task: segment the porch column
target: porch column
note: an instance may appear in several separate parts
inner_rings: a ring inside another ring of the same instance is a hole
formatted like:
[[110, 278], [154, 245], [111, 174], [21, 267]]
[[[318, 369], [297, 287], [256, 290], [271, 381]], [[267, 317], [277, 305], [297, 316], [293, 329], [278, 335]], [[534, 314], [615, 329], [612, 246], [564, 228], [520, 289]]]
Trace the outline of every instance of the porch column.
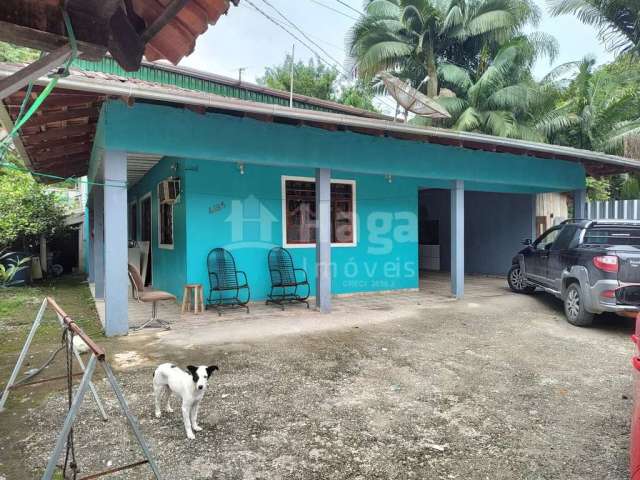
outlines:
[[104, 299], [104, 225], [104, 195], [102, 186], [96, 185], [93, 189], [93, 219], [94, 237], [92, 250], [93, 258], [93, 274], [95, 285], [95, 299]]
[[464, 293], [464, 247], [465, 243], [464, 236], [464, 181], [457, 180], [453, 182], [451, 190], [451, 290], [453, 295], [457, 298], [461, 298]]
[[586, 189], [577, 189], [579, 190], [574, 190], [573, 194], [574, 204], [574, 218], [581, 219], [586, 218]]
[[330, 190], [331, 184], [330, 179], [331, 173], [330, 169], [324, 169], [320, 168], [316, 170], [316, 240], [316, 307], [323, 313], [329, 313], [331, 309], [331, 205]]
[[105, 284], [104, 288], [105, 302], [105, 332], [107, 336], [123, 335], [128, 333], [128, 273], [127, 264], [128, 260], [127, 241], [127, 157], [125, 151], [113, 151], [107, 150], [103, 156], [104, 200], [104, 270]]

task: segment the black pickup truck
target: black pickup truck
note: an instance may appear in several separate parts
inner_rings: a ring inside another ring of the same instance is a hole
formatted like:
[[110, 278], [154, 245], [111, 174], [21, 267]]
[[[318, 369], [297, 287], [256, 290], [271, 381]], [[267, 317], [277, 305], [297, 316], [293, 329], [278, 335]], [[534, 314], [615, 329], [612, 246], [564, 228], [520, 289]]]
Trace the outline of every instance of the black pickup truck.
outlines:
[[572, 325], [587, 326], [593, 322], [594, 315], [606, 312], [629, 314], [639, 311], [640, 283], [640, 221], [618, 220], [569, 220], [548, 230], [532, 243], [529, 239], [524, 241], [525, 248], [514, 257], [508, 275], [508, 285], [516, 293], [530, 293], [539, 288], [563, 300], [566, 318]]

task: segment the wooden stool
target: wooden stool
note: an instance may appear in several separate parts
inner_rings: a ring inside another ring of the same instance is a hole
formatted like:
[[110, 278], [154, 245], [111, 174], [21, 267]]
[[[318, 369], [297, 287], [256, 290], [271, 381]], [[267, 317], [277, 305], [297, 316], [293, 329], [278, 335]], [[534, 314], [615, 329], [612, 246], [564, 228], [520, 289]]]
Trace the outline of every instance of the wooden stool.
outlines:
[[[181, 308], [181, 313], [185, 313], [185, 311], [191, 311], [193, 305], [193, 311], [196, 315], [204, 311], [203, 288], [201, 284], [188, 284], [184, 286], [182, 307]], [[193, 296], [194, 300], [192, 305], [191, 298], [191, 292], [193, 292]]]

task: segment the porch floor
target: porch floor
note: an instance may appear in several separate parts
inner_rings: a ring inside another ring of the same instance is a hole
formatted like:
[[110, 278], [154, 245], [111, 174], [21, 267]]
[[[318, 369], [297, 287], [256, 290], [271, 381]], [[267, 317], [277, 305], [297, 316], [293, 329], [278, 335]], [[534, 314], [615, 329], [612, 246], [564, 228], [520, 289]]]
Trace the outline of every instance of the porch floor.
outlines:
[[[314, 298], [310, 299], [310, 310], [303, 304], [287, 305], [283, 311], [278, 306], [267, 305], [262, 301], [249, 303], [250, 313], [243, 308], [225, 309], [220, 316], [214, 308], [195, 316], [191, 311], [181, 315], [181, 304], [172, 302], [158, 302], [158, 318], [172, 323], [171, 331], [152, 326], [140, 331], [131, 331], [130, 336], [158, 335], [165, 341], [173, 340], [177, 345], [190, 346], [218, 343], [250, 341], [275, 336], [350, 327], [382, 322], [411, 313], [417, 308], [447, 308], [448, 303], [457, 301], [450, 295], [450, 278], [448, 273], [428, 272], [421, 275], [419, 290], [358, 294], [333, 297], [332, 302], [332, 312], [325, 316], [314, 309]], [[506, 289], [506, 282], [503, 278], [480, 276], [465, 276], [465, 295], [463, 301], [473, 303], [473, 299], [501, 295]], [[138, 302], [129, 297], [129, 328], [135, 328], [149, 319], [151, 314], [151, 304]], [[104, 324], [104, 301], [96, 300], [97, 311]]]

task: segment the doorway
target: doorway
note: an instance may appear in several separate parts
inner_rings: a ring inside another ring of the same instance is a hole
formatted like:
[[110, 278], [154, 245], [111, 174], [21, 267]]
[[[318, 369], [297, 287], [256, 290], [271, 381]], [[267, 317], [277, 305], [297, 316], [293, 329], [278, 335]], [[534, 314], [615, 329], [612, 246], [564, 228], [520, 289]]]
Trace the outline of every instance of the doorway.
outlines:
[[148, 256], [146, 272], [144, 283], [146, 287], [152, 284], [152, 267], [153, 263], [152, 258], [152, 208], [151, 195], [149, 194], [142, 199], [140, 203], [141, 226], [140, 237], [140, 241], [149, 242]]

